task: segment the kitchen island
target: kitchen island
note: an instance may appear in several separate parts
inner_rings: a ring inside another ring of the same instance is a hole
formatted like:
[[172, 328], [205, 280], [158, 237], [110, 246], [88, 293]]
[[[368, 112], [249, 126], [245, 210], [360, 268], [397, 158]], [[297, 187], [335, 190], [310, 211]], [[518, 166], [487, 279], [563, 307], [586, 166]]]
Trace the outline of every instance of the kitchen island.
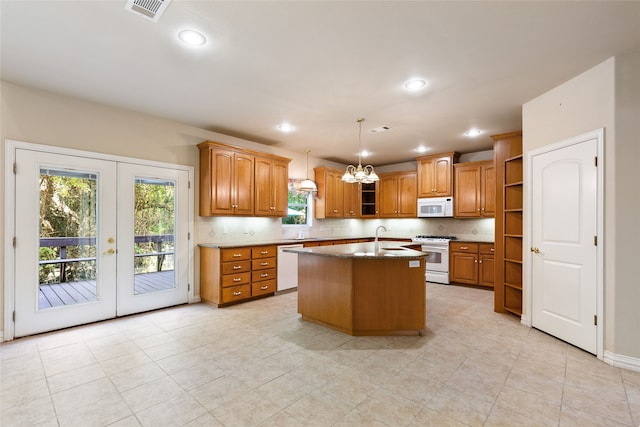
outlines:
[[419, 335], [425, 327], [426, 317], [425, 253], [404, 247], [411, 243], [383, 241], [378, 243], [371, 242], [317, 247], [284, 249], [298, 254], [298, 311], [304, 320], [319, 324], [350, 335]]

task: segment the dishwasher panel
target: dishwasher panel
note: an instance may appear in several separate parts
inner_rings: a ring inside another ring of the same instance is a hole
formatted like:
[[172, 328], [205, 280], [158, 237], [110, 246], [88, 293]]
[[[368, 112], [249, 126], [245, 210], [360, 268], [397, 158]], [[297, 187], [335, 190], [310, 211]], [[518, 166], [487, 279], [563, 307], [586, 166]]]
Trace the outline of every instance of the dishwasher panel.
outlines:
[[283, 249], [288, 248], [302, 248], [304, 244], [294, 244], [288, 245], [278, 246], [277, 265], [277, 290], [281, 291], [298, 287], [298, 264], [297, 260], [298, 256], [297, 254], [284, 252]]

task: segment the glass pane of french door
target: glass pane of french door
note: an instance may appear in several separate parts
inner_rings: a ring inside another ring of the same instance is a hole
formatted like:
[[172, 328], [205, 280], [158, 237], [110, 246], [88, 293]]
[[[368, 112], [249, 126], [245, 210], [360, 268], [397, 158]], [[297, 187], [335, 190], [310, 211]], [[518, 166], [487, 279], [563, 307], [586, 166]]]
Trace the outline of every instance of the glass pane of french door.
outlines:
[[15, 337], [22, 336], [115, 317], [116, 257], [116, 162], [16, 148], [15, 234], [16, 238], [15, 261]]
[[97, 190], [98, 176], [94, 173], [71, 170], [41, 168], [39, 180], [40, 193], [39, 204], [40, 208], [39, 229], [39, 285], [38, 306], [39, 310], [61, 306], [77, 304], [96, 300], [96, 236], [98, 216]]
[[117, 315], [125, 315], [188, 302], [188, 270], [189, 260], [188, 237], [189, 175], [187, 171], [163, 167], [146, 166], [124, 163], [118, 165], [118, 203], [122, 207], [118, 209], [118, 270]]
[[175, 221], [175, 182], [171, 180], [137, 177], [135, 180], [134, 199], [134, 294], [136, 295], [167, 290], [175, 287], [174, 263], [175, 259], [174, 245]]

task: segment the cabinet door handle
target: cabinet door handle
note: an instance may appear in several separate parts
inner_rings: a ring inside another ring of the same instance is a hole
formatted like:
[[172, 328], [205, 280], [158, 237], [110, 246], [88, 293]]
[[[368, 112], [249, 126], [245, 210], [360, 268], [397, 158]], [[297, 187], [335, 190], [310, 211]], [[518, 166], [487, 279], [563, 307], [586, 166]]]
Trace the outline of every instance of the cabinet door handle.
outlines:
[[260, 265], [263, 266], [267, 266], [268, 264], [268, 262], [261, 262]]
[[260, 254], [264, 255], [268, 254], [268, 251], [261, 251]]
[[269, 274], [267, 273], [263, 273], [265, 274], [261, 274], [260, 278], [261, 276], [261, 278], [265, 278], [269, 276]]
[[263, 290], [267, 290], [268, 288], [268, 286], [261, 286], [260, 289]]
[[496, 250], [494, 248], [490, 248], [490, 251], [493, 252]]
[[241, 254], [234, 253], [233, 256], [234, 257], [240, 257], [243, 255]]
[[237, 278], [233, 278], [233, 282], [239, 282], [243, 279], [241, 278], [239, 278], [239, 277]]
[[482, 260], [480, 260], [479, 263], [482, 264]]
[[468, 247], [466, 246], [461, 246], [460, 249], [463, 250], [468, 250]]
[[235, 291], [237, 292], [233, 292], [233, 296], [238, 296], [242, 294], [242, 291]]
[[237, 266], [233, 266], [233, 270], [238, 270], [242, 268], [242, 266], [238, 265]]
[[473, 261], [476, 263], [478, 263], [478, 260], [476, 259]]

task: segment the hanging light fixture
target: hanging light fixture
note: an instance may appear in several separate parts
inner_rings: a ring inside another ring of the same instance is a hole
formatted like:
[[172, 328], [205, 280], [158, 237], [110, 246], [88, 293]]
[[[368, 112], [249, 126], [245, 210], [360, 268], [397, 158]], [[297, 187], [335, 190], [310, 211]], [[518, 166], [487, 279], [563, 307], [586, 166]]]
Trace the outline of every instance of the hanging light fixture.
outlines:
[[309, 178], [309, 156], [310, 150], [308, 149], [306, 150], [307, 160], [306, 158], [307, 164], [307, 178], [301, 182], [298, 188], [299, 191], [309, 192], [313, 192], [317, 191], [317, 187], [315, 183], [311, 180]]
[[361, 164], [361, 136], [362, 122], [366, 119], [360, 118], [355, 121], [359, 124], [358, 142], [359, 146], [358, 157], [358, 163], [357, 167], [353, 165], [347, 165], [345, 174], [342, 177], [342, 181], [349, 183], [372, 183], [378, 181], [379, 179], [378, 175], [376, 174], [372, 165], [367, 165], [363, 167]]

